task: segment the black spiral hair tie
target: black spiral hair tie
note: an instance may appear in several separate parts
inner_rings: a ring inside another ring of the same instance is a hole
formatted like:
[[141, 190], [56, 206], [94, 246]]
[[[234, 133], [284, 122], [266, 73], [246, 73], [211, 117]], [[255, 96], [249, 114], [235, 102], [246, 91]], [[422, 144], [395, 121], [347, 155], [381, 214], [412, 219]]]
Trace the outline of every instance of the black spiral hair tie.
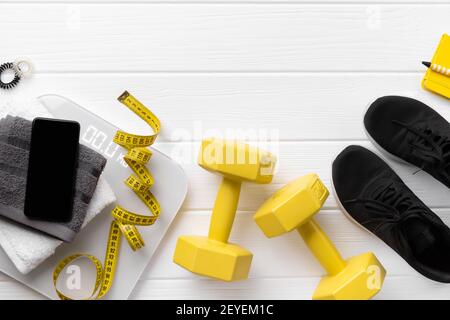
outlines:
[[[0, 67], [0, 88], [3, 89], [7, 90], [15, 87], [20, 82], [21, 78], [21, 77], [18, 73], [14, 65], [14, 63], [9, 62], [2, 64]], [[1, 80], [1, 76], [3, 72], [7, 71], [8, 70], [12, 70], [14, 73], [14, 77], [11, 81], [6, 83]]]

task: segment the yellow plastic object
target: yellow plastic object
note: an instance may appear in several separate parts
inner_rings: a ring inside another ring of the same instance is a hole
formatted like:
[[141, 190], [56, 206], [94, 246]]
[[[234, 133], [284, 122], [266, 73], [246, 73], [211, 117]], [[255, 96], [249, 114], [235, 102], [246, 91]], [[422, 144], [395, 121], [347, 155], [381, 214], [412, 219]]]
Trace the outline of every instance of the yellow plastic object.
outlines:
[[375, 296], [380, 291], [383, 284], [386, 273], [384, 268], [376, 257], [371, 251], [363, 254], [358, 255], [347, 260], [345, 268], [340, 272], [334, 275], [329, 275], [322, 278], [315, 291], [312, 298], [315, 300], [368, 300]]
[[319, 179], [317, 175], [313, 174], [309, 174], [293, 181], [278, 191], [262, 205], [253, 218], [267, 237], [274, 237], [291, 231], [309, 219], [319, 211], [329, 194], [329, 192]]
[[267, 237], [274, 237], [296, 229], [304, 240], [310, 250], [326, 271], [328, 275], [322, 279], [313, 295], [313, 299], [356, 299], [360, 300], [369, 299], [379, 292], [384, 280], [386, 271], [373, 253], [369, 252], [352, 258], [346, 261], [341, 256], [332, 242], [314, 219], [314, 215], [320, 210], [329, 194], [328, 190], [316, 174], [310, 174], [299, 178], [278, 191], [262, 205], [253, 218]]
[[212, 138], [203, 140], [197, 163], [206, 170], [216, 173], [233, 180], [240, 181], [248, 181], [256, 183], [270, 183], [273, 177], [274, 167], [276, 160], [275, 156], [270, 153], [251, 146], [241, 141], [225, 140]]
[[178, 239], [173, 259], [175, 263], [194, 273], [201, 275], [226, 281], [233, 281], [247, 279], [253, 255], [247, 250], [235, 244], [228, 243], [238, 204], [242, 181], [246, 181], [264, 184], [272, 181], [276, 158], [271, 154], [250, 146], [241, 142], [216, 139], [207, 139], [202, 142], [199, 157], [199, 165], [209, 171], [224, 175], [222, 180], [213, 209], [208, 237], [190, 236], [182, 236]]
[[[431, 91], [450, 99], [450, 77], [445, 75], [438, 72], [433, 71], [432, 68], [428, 68], [422, 81], [422, 87], [427, 90]], [[440, 42], [431, 61], [432, 64], [436, 64], [450, 69], [450, 35], [444, 34], [441, 38]]]
[[306, 222], [296, 229], [297, 230], [311, 251], [329, 275], [335, 275], [341, 272], [345, 268], [346, 264], [334, 245], [324, 232], [318, 223], [312, 218], [311, 220]]

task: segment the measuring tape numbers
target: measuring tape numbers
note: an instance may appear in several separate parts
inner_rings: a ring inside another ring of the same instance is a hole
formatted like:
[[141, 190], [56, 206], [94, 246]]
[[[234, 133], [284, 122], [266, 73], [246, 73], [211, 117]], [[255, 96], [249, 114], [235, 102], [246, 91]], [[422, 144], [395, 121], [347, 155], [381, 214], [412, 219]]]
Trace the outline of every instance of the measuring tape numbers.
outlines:
[[161, 212], [160, 206], [154, 195], [149, 191], [154, 182], [154, 178], [145, 166], [153, 155], [148, 147], [154, 143], [160, 131], [161, 125], [159, 119], [146, 107], [129, 93], [126, 91], [117, 99], [123, 104], [145, 121], [154, 131], [153, 135], [144, 136], [127, 133], [121, 130], [117, 131], [113, 141], [127, 150], [124, 160], [134, 173], [125, 180], [125, 184], [134, 191], [137, 196], [142, 200], [151, 212], [151, 215], [143, 215], [129, 211], [120, 205], [116, 205], [111, 214], [113, 218], [110, 228], [103, 267], [99, 259], [89, 254], [77, 253], [69, 256], [59, 262], [53, 273], [53, 281], [56, 292], [61, 300], [73, 300], [57, 289], [57, 279], [66, 266], [79, 259], [86, 258], [92, 262], [96, 269], [96, 280], [92, 294], [87, 300], [99, 299], [105, 296], [111, 287], [114, 279], [116, 265], [119, 257], [121, 239], [123, 235], [133, 251], [140, 250], [145, 244], [136, 226], [149, 226], [155, 223]]

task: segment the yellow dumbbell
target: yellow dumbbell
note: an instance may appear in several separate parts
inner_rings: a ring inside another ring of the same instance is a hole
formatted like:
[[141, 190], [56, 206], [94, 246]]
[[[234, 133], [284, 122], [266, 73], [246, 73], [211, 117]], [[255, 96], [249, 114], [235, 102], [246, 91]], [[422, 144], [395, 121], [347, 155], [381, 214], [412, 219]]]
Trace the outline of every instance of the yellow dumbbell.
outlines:
[[241, 142], [216, 139], [203, 140], [198, 161], [200, 166], [209, 171], [217, 173], [223, 176], [222, 180], [213, 209], [208, 237], [194, 236], [182, 236], [178, 239], [174, 255], [174, 262], [194, 273], [226, 281], [233, 281], [247, 278], [252, 259], [252, 253], [242, 247], [228, 242], [238, 203], [242, 181], [254, 182], [261, 184], [271, 183], [276, 159], [272, 154], [265, 152]]
[[345, 261], [327, 236], [313, 217], [321, 208], [330, 193], [316, 174], [309, 174], [290, 183], [278, 191], [262, 205], [253, 218], [267, 237], [274, 237], [297, 229], [309, 248], [328, 274], [320, 282], [314, 294], [312, 299], [355, 299], [362, 300], [369, 299], [380, 291], [386, 273], [383, 267], [373, 253], [369, 252], [351, 258]]

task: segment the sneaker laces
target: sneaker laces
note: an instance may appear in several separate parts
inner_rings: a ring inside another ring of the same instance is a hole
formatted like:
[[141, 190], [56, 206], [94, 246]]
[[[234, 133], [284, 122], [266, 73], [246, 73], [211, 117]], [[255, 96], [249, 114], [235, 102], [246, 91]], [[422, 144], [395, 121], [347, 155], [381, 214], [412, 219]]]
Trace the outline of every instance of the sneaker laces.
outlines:
[[394, 182], [391, 182], [384, 187], [379, 188], [373, 193], [371, 197], [365, 198], [356, 198], [345, 201], [345, 203], [351, 204], [360, 203], [364, 204], [365, 208], [373, 214], [373, 216], [367, 220], [362, 222], [363, 226], [371, 223], [378, 223], [374, 229], [374, 234], [381, 230], [381, 228], [397, 229], [403, 232], [402, 228], [405, 222], [412, 218], [427, 219], [427, 212], [426, 208], [404, 192], [399, 191], [395, 186]]
[[415, 139], [407, 143], [412, 147], [415, 154], [418, 157], [423, 161], [421, 168], [422, 171], [427, 164], [440, 169], [441, 172], [445, 179], [450, 182], [450, 175], [448, 170], [450, 166], [450, 140], [445, 136], [429, 128], [420, 128], [409, 125], [396, 120], [391, 121], [405, 128], [409, 131], [415, 134]]

